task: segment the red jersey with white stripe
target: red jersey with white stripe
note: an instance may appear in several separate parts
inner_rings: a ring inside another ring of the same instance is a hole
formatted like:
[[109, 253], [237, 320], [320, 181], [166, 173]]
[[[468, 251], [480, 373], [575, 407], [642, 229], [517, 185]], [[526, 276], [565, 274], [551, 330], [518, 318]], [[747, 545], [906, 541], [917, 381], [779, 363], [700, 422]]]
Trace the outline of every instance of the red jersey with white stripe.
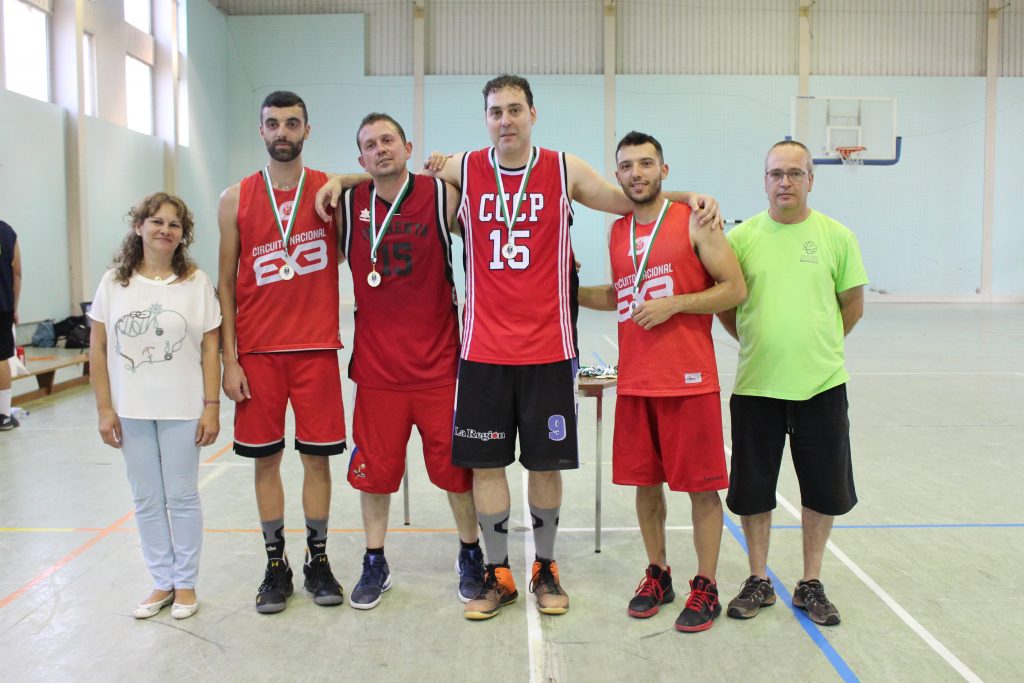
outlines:
[[[370, 204], [372, 183], [364, 183], [345, 192], [344, 203], [344, 250], [352, 272], [355, 301], [355, 331], [349, 375], [361, 387], [394, 390], [420, 390], [455, 384], [459, 351], [457, 303], [451, 264], [451, 242], [448, 230], [445, 186], [441, 180], [413, 174], [410, 192], [398, 208], [378, 248], [376, 270], [382, 279], [377, 287], [371, 287], [366, 280], [371, 268]], [[379, 196], [376, 200], [376, 221], [379, 230], [391, 206]]]
[[564, 154], [539, 147], [511, 235], [516, 254], [508, 259], [501, 251], [510, 238], [498, 201], [504, 201], [508, 214], [512, 214], [515, 197], [524, 181], [526, 169], [501, 169], [505, 198], [499, 199], [489, 148], [465, 153], [462, 171], [462, 198], [458, 215], [465, 243], [466, 290], [462, 358], [477, 362], [512, 365], [546, 364], [576, 357], [577, 280], [570, 237], [572, 215]]
[[635, 226], [636, 243], [630, 241], [630, 215], [619, 219], [612, 226], [609, 246], [613, 281], [617, 296], [619, 355], [617, 393], [621, 395], [646, 396], [685, 396], [719, 391], [717, 368], [711, 332], [712, 316], [703, 314], [676, 314], [649, 330], [644, 330], [631, 319], [630, 304], [634, 298], [633, 287], [636, 272], [631, 252], [636, 249], [636, 263], [640, 265], [646, 252], [650, 251], [639, 290], [640, 297], [646, 301], [658, 298], [702, 291], [716, 284], [695, 253], [689, 235], [690, 208], [684, 204], [672, 203], [667, 210], [663, 223], [652, 246], [650, 237], [655, 223]]
[[[293, 206], [295, 189], [274, 192], [285, 230], [294, 221], [286, 254], [261, 171], [241, 180], [237, 222], [240, 240], [240, 250], [236, 286], [236, 329], [238, 353], [292, 351], [340, 348], [337, 236], [332, 222], [320, 219], [314, 208], [316, 191], [328, 180], [323, 172], [306, 169], [305, 185], [298, 208]], [[289, 258], [294, 274], [288, 281], [281, 277], [280, 269]]]

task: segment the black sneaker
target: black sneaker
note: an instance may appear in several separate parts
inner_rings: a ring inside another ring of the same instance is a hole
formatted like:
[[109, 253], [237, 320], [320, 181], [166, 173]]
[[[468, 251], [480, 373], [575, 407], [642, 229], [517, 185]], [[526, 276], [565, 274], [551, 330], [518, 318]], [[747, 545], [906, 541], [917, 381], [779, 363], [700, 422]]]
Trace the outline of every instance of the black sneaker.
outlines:
[[264, 581], [259, 587], [256, 599], [256, 610], [260, 613], [267, 614], [280, 612], [285, 609], [287, 598], [293, 594], [293, 574], [286, 557], [282, 559], [272, 559], [268, 561]]
[[761, 578], [755, 575], [751, 575], [742, 584], [740, 593], [728, 604], [727, 615], [732, 618], [743, 619], [749, 619], [755, 617], [758, 613], [760, 608], [775, 605], [776, 597], [770, 578]]
[[841, 620], [837, 609], [828, 599], [822, 584], [818, 579], [798, 582], [793, 594], [793, 606], [806, 611], [810, 619], [816, 624], [830, 626], [839, 624]]
[[670, 567], [663, 570], [657, 565], [651, 564], [646, 570], [645, 576], [638, 586], [633, 597], [629, 603], [627, 611], [630, 616], [638, 618], [649, 618], [658, 613], [660, 605], [672, 602], [675, 596], [672, 584]]
[[305, 590], [313, 595], [314, 603], [323, 606], [341, 605], [343, 601], [343, 589], [334, 577], [326, 554], [318, 554], [310, 560], [308, 556], [309, 552], [307, 548], [306, 554], [307, 558], [303, 568], [305, 579], [304, 586]]
[[483, 551], [478, 547], [470, 549], [461, 549], [456, 562], [456, 570], [459, 575], [459, 598], [465, 604], [478, 596], [483, 591], [485, 569], [483, 559]]
[[360, 578], [350, 595], [350, 606], [357, 609], [366, 610], [376, 607], [381, 601], [382, 593], [391, 587], [391, 578], [387, 561], [383, 555], [372, 555], [365, 552], [363, 560], [363, 570]]
[[8, 415], [0, 415], [0, 431], [8, 431], [13, 429], [19, 426], [19, 422], [15, 417]]
[[713, 620], [721, 614], [721, 608], [716, 584], [703, 576], [697, 575], [690, 582], [691, 591], [688, 597], [686, 606], [677, 618], [675, 624], [677, 630], [685, 632], [695, 632], [702, 631], [712, 628]]

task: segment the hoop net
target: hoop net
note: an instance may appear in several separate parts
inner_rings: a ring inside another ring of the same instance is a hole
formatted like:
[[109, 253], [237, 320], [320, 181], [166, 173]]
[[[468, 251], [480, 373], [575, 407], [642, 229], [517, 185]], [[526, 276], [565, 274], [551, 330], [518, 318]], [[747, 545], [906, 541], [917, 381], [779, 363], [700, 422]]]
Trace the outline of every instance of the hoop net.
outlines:
[[852, 171], [856, 169], [863, 164], [863, 160], [861, 156], [862, 152], [866, 151], [866, 148], [862, 146], [846, 146], [835, 148], [835, 152], [839, 157], [845, 169]]

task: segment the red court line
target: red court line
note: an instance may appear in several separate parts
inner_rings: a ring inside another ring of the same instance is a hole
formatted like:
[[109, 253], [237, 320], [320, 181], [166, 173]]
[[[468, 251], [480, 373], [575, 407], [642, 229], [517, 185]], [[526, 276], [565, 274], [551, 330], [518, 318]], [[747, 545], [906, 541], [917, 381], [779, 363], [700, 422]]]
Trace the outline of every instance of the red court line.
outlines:
[[226, 452], [231, 446], [233, 442], [229, 442], [216, 452], [209, 458], [203, 461], [203, 464], [208, 464], [213, 462]]
[[58, 571], [87, 550], [112, 533], [117, 531], [119, 527], [133, 517], [134, 511], [128, 513], [98, 533], [87, 541], [38, 574], [25, 584], [0, 600], [0, 609], [4, 608], [43, 581]]

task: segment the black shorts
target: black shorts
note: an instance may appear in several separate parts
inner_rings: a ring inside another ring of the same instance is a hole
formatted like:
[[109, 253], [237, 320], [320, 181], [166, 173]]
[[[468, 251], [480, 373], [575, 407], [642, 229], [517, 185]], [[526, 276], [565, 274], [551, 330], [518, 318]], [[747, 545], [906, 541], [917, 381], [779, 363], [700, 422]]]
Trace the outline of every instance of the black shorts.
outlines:
[[0, 361], [5, 361], [15, 355], [15, 341], [13, 331], [13, 312], [5, 312], [0, 312]]
[[730, 400], [732, 446], [731, 469], [727, 505], [734, 514], [753, 515], [773, 510], [776, 506], [776, 489], [787, 432], [790, 438], [790, 449], [800, 488], [802, 505], [821, 514], [840, 515], [850, 511], [857, 502], [852, 467], [846, 387], [844, 383], [802, 402], [733, 394]]
[[460, 467], [481, 468], [499, 468], [514, 463], [517, 430], [520, 444], [520, 462], [526, 470], [541, 471], [573, 469], [578, 467], [576, 359], [547, 364], [533, 365], [497, 365], [460, 360], [456, 397], [453, 440], [453, 464]]

